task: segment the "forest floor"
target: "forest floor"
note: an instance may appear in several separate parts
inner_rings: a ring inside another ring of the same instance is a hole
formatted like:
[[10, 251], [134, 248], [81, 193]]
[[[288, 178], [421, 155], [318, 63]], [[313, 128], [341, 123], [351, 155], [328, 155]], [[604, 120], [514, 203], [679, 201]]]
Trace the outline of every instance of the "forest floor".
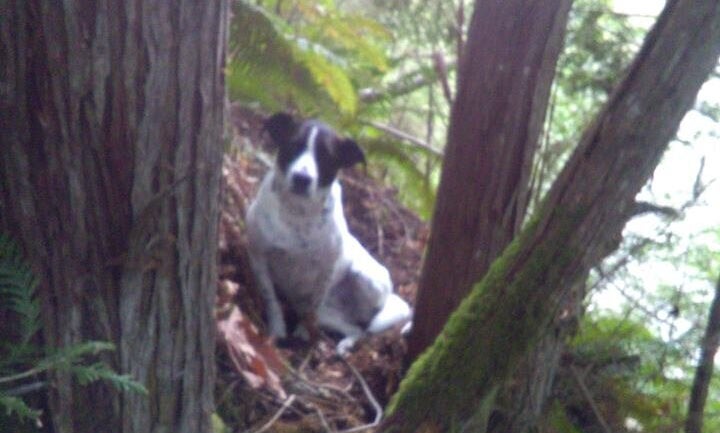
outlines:
[[[223, 203], [220, 226], [220, 266], [217, 303], [218, 375], [216, 398], [219, 415], [230, 432], [325, 432], [365, 430], [379, 419], [382, 409], [396, 389], [403, 374], [403, 357], [407, 347], [398, 329], [364, 338], [346, 358], [340, 358], [335, 351], [336, 341], [327, 335], [314, 345], [299, 342], [280, 348], [263, 334], [262, 303], [254, 287], [246, 255], [247, 242], [244, 231], [244, 215], [273, 159], [269, 150], [263, 148], [262, 116], [234, 105], [231, 110], [233, 141], [223, 163]], [[397, 292], [412, 304], [414, 300], [428, 228], [424, 222], [398, 202], [395, 190], [369, 178], [360, 166], [341, 175], [345, 213], [351, 231], [372, 254], [389, 269]]]

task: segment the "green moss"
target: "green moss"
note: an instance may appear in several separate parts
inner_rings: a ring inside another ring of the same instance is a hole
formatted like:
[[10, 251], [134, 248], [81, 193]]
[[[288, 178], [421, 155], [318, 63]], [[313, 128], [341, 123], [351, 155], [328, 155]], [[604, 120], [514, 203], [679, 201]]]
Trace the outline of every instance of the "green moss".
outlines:
[[540, 335], [552, 316], [553, 298], [557, 295], [568, 265], [576, 256], [576, 251], [566, 247], [570, 234], [581, 219], [580, 215], [554, 210], [552, 226], [543, 227], [542, 239], [538, 239], [539, 219], [532, 222], [508, 247], [450, 318], [443, 331], [430, 348], [414, 363], [389, 406], [390, 417], [400, 413], [407, 424], [398, 431], [411, 431], [423, 420], [429, 420], [442, 426], [448, 432], [451, 425], [468, 418], [498, 385], [502, 383], [520, 358]]

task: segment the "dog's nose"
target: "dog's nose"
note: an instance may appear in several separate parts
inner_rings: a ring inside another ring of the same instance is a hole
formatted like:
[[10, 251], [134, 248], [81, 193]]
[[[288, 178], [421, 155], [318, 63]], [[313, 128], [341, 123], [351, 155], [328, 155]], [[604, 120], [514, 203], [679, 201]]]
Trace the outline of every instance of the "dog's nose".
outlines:
[[304, 194], [307, 193], [310, 184], [312, 180], [312, 178], [306, 174], [301, 173], [297, 173], [292, 175], [292, 184], [293, 192], [300, 194]]

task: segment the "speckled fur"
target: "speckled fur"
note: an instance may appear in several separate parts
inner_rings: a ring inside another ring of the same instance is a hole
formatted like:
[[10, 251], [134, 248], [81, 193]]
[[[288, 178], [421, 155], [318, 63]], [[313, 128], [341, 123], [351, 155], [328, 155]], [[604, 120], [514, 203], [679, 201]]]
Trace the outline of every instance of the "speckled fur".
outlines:
[[[269, 334], [281, 338], [287, 336], [287, 329], [279, 299], [284, 299], [301, 320], [316, 316], [319, 326], [340, 333], [345, 337], [338, 345], [338, 352], [346, 352], [366, 331], [378, 332], [410, 318], [410, 307], [394, 293], [388, 270], [375, 260], [350, 233], [343, 213], [341, 185], [335, 179], [338, 170], [364, 160], [362, 153], [353, 141], [340, 138], [325, 125], [316, 121], [307, 121], [297, 125], [288, 115], [280, 114], [270, 118], [265, 126], [280, 149], [276, 167], [265, 177], [256, 198], [248, 209], [246, 220], [251, 265], [266, 306]], [[295, 183], [297, 175], [305, 178], [301, 185]]]

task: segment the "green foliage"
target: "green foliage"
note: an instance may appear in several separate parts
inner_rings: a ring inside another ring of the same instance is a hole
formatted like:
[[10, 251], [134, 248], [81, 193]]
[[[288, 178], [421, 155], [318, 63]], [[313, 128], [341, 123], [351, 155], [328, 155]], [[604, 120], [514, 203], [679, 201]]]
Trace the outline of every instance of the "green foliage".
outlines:
[[143, 385], [135, 381], [128, 375], [121, 375], [115, 372], [105, 363], [91, 360], [102, 352], [115, 350], [113, 343], [94, 341], [85, 342], [58, 349], [36, 346], [31, 342], [41, 326], [39, 315], [40, 308], [36, 293], [38, 281], [31, 270], [30, 265], [24, 261], [19, 248], [7, 237], [0, 234], [0, 310], [9, 317], [16, 317], [18, 325], [16, 335], [2, 335], [0, 342], [0, 411], [0, 417], [16, 416], [19, 421], [35, 420], [41, 415], [40, 411], [31, 408], [19, 395], [26, 393], [24, 386], [32, 384], [46, 386], [41, 380], [43, 376], [55, 371], [69, 372], [82, 386], [101, 380], [120, 390], [129, 392], [148, 393]]
[[644, 31], [630, 21], [629, 17], [616, 14], [611, 10], [611, 0], [576, 0], [570, 13], [564, 47], [558, 62], [542, 147], [536, 156], [535, 178], [539, 179], [538, 190], [535, 199], [539, 200], [552, 183], [577, 143], [586, 126], [605, 101], [614, 86], [620, 79], [638, 48]]
[[21, 421], [28, 421], [37, 419], [41, 415], [41, 411], [29, 408], [23, 401], [23, 400], [17, 397], [7, 396], [0, 394], [0, 408], [4, 408], [6, 416], [16, 415]]
[[557, 433], [582, 433], [582, 431], [572, 424], [561, 404], [556, 401], [552, 406], [549, 413], [548, 418], [549, 423]]
[[33, 298], [38, 283], [28, 264], [23, 260], [18, 247], [8, 238], [0, 235], [0, 307], [4, 306], [17, 314], [19, 318], [19, 338], [22, 344], [27, 343], [38, 330], [40, 325], [39, 316], [40, 312], [39, 303]]
[[[391, 179], [391, 183], [397, 187], [400, 200], [424, 218], [429, 218], [432, 211], [435, 197], [434, 192], [434, 182], [428, 178], [427, 174], [418, 168], [420, 164], [417, 154], [423, 154], [427, 158], [438, 159], [432, 155], [429, 155], [427, 151], [415, 149], [409, 151], [399, 142], [386, 139], [382, 137], [362, 139], [362, 142], [369, 158], [371, 167], [381, 167], [385, 174]], [[378, 172], [376, 177], [382, 177]]]
[[294, 2], [293, 10], [284, 14], [271, 4], [265, 9], [240, 1], [234, 3], [230, 40], [230, 56], [227, 75], [231, 99], [258, 103], [267, 111], [294, 108], [304, 115], [322, 117], [336, 123], [355, 116], [358, 109], [358, 98], [355, 84], [358, 80], [366, 82], [389, 68], [381, 42], [389, 38], [389, 32], [381, 25], [373, 20], [338, 10], [332, 1], [319, 6], [318, 2], [302, 1]]

